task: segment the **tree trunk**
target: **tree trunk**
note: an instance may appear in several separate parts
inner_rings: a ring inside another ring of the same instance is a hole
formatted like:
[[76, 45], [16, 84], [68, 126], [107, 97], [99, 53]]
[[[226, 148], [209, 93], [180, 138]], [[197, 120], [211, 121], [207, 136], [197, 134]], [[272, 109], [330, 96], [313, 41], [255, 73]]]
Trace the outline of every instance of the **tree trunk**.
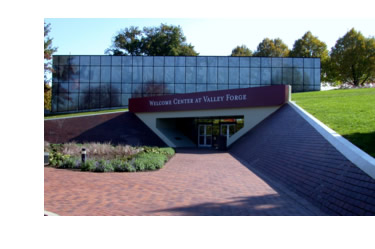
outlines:
[[360, 85], [359, 84], [359, 80], [356, 74], [356, 72], [353, 64], [352, 67], [351, 65], [352, 70], [353, 84], [356, 86]]

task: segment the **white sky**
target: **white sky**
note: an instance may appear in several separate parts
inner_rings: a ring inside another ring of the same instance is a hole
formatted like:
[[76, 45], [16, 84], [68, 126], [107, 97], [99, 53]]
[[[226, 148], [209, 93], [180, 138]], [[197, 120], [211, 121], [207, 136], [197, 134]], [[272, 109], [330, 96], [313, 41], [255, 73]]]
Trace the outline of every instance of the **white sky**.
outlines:
[[59, 48], [55, 54], [104, 54], [104, 50], [110, 46], [112, 37], [116, 35], [118, 31], [127, 27], [134, 26], [143, 27], [158, 26], [162, 23], [166, 23], [170, 25], [180, 25], [187, 39], [187, 42], [192, 44], [200, 55], [230, 55], [233, 48], [239, 45], [245, 45], [253, 51], [255, 51], [259, 43], [265, 38], [281, 38], [291, 50], [296, 39], [301, 38], [305, 32], [310, 31], [321, 40], [325, 42], [329, 50], [334, 46], [336, 41], [352, 28], [362, 32], [366, 37], [375, 35], [375, 19], [330, 19], [326, 18], [304, 19], [292, 18], [294, 19], [286, 19], [282, 18], [276, 19], [259, 18], [255, 19], [243, 18], [221, 18], [201, 19], [197, 18], [183, 19], [161, 18], [153, 19], [149, 18], [123, 19], [98, 19], [45, 19], [46, 23], [51, 23], [52, 30], [50, 35], [53, 39], [53, 45]]

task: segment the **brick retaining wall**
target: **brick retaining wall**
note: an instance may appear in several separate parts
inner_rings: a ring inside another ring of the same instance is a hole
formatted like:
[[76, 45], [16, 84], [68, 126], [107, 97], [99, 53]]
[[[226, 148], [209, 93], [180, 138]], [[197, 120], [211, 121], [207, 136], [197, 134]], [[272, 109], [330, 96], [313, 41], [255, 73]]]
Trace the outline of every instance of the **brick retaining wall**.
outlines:
[[53, 143], [64, 143], [72, 141], [81, 142], [110, 142], [114, 144], [127, 144], [135, 146], [140, 146], [144, 145], [153, 146], [166, 146], [162, 140], [156, 135], [137, 117], [133, 113], [127, 112], [120, 112], [122, 113], [117, 113], [97, 115], [49, 120], [44, 120], [44, 140]]
[[375, 215], [375, 180], [352, 163], [339, 152], [291, 107], [287, 104], [255, 127], [229, 148], [230, 153], [247, 162], [250, 166], [257, 169], [271, 178], [282, 183], [299, 194], [319, 205], [322, 210], [335, 215]]

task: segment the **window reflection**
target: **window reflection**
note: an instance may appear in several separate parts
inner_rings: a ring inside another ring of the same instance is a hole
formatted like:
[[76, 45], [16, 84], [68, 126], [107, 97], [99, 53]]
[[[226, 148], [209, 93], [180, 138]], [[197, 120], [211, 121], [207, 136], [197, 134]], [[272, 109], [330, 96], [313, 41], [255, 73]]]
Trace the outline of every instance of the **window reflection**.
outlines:
[[282, 84], [292, 85], [292, 92], [320, 90], [320, 58], [292, 58], [258, 57], [192, 56], [154, 56], [88, 56], [54, 56], [53, 61], [52, 90], [53, 94], [52, 101], [53, 111], [61, 111], [80, 110], [94, 108], [120, 107], [128, 104], [128, 97], [134, 97], [151, 96], [167, 94], [199, 92]]

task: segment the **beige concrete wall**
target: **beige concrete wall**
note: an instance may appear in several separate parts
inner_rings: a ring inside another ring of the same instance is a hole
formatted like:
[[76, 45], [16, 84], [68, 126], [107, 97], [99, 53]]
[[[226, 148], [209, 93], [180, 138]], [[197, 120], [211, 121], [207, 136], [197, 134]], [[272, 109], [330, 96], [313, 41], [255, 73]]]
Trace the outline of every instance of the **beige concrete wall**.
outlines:
[[194, 111], [163, 112], [143, 113], [136, 113], [137, 116], [152, 130], [169, 146], [174, 147], [179, 147], [177, 142], [173, 141], [173, 137], [168, 136], [167, 132], [163, 132], [164, 129], [158, 129], [156, 120], [162, 118], [188, 118], [209, 117], [232, 116], [244, 116], [244, 127], [240, 130], [236, 132], [233, 136], [229, 138], [227, 142], [227, 146], [231, 145], [235, 141], [271, 114], [277, 110], [281, 106], [273, 106], [271, 107], [241, 108], [231, 109], [204, 110]]

